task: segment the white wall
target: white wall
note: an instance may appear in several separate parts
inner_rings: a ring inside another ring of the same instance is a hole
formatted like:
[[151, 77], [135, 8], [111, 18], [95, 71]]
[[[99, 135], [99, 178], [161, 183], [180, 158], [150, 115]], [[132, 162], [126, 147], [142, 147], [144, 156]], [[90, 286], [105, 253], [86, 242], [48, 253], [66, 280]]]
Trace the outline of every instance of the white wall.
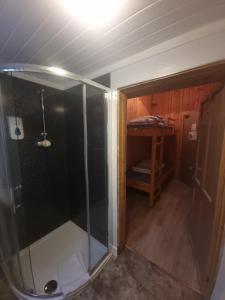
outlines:
[[139, 54], [140, 61], [129, 64], [129, 59], [127, 59], [127, 65], [123, 67], [111, 72], [111, 80], [112, 88], [117, 88], [148, 80], [157, 78], [193, 68], [198, 66], [225, 59], [225, 20], [212, 24], [212, 27], [206, 26], [199, 29], [163, 43], [142, 53], [143, 57], [148, 53], [149, 57], [141, 60], [141, 54]]
[[[225, 59], [225, 19], [224, 20], [202, 27], [194, 31], [190, 32], [161, 44], [124, 60], [101, 70], [92, 76], [111, 71], [111, 85], [114, 90], [122, 87], [172, 74], [183, 71], [203, 65]], [[112, 156], [114, 168], [113, 173], [113, 229], [111, 233], [113, 246], [117, 246], [118, 215], [117, 204], [117, 145], [117, 103], [115, 100], [112, 115], [112, 120], [114, 120], [112, 126], [113, 137], [112, 148]], [[219, 275], [213, 300], [218, 300], [225, 299], [225, 270], [222, 270]], [[225, 269], [225, 250], [223, 261]]]

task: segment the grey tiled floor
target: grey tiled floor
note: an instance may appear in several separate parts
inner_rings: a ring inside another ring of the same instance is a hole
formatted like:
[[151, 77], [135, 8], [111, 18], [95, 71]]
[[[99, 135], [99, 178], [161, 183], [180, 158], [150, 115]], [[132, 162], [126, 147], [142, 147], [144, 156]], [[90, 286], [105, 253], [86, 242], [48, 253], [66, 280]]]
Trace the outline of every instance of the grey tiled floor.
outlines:
[[78, 296], [73, 299], [76, 300], [129, 300], [199, 300], [201, 299], [200, 295], [179, 283], [173, 279], [163, 271], [149, 261], [145, 258], [127, 249], [115, 260], [110, 262], [90, 286]]
[[[199, 300], [201, 299], [200, 295], [179, 283], [173, 279], [163, 271], [149, 261], [145, 258], [127, 249], [116, 259], [113, 259], [108, 263], [100, 274], [81, 294], [73, 298], [73, 300], [152, 300]], [[16, 298], [12, 294], [3, 276], [0, 280], [0, 300], [15, 300]]]

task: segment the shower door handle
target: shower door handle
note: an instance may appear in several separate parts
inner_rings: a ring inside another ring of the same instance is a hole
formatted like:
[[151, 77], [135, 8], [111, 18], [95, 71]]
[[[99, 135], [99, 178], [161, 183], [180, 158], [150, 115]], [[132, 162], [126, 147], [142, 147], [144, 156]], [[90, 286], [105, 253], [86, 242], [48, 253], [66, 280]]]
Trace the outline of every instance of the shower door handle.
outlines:
[[15, 192], [21, 190], [22, 189], [22, 185], [21, 184], [17, 186], [14, 188], [14, 190]]
[[21, 200], [21, 195], [22, 185], [20, 185], [22, 184], [18, 185], [12, 189], [13, 195], [14, 209], [15, 214], [16, 212], [16, 210], [23, 206], [23, 202]]

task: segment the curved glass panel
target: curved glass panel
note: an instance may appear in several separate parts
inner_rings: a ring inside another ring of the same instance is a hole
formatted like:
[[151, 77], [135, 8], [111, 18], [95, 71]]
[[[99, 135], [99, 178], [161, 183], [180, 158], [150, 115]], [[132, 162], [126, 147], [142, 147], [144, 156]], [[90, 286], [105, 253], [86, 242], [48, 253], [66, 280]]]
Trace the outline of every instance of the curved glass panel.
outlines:
[[[0, 174], [0, 201], [1, 227], [0, 246], [2, 265], [6, 265], [11, 272], [10, 281], [23, 292], [39, 295], [66, 295], [72, 292], [88, 281], [90, 277], [90, 272], [108, 252], [108, 210], [107, 147], [106, 143], [107, 131], [107, 114], [104, 89], [102, 90], [98, 84], [95, 88], [85, 82], [76, 81], [71, 74], [67, 78], [48, 73], [33, 72], [30, 67], [29, 72], [25, 71], [15, 72], [11, 71], [1, 75], [0, 82], [9, 93], [2, 93], [1, 128], [1, 149], [5, 149], [8, 163], [5, 170], [9, 170], [7, 177], [9, 181], [7, 186], [2, 182], [4, 174]], [[3, 206], [5, 200], [8, 204], [8, 212]], [[14, 236], [13, 240], [7, 241], [9, 236]], [[12, 232], [6, 232], [6, 228]]]
[[20, 215], [24, 216], [24, 211], [20, 210], [17, 214], [17, 207], [20, 201], [20, 165], [19, 163], [17, 143], [11, 139], [9, 133], [8, 120], [9, 116], [15, 115], [15, 108], [13, 102], [13, 85], [11, 77], [4, 75], [0, 75], [0, 83], [1, 89], [0, 102], [1, 126], [0, 124], [1, 138], [0, 144], [1, 158], [1, 174], [0, 179], [1, 183], [0, 198], [0, 212], [1, 216], [0, 221], [1, 237], [1, 243], [2, 267], [12, 281], [17, 287], [32, 291], [34, 290], [34, 283], [30, 266], [29, 252], [25, 251], [24, 254], [24, 266], [27, 270], [27, 281], [24, 281], [23, 277], [19, 252], [25, 239], [26, 234], [25, 221], [24, 217], [20, 218]]
[[87, 131], [88, 153], [88, 164], [89, 186], [89, 204], [90, 226], [90, 270], [94, 269], [101, 260], [108, 252], [108, 183], [107, 148], [107, 113], [106, 92], [97, 88], [86, 84], [86, 101]]

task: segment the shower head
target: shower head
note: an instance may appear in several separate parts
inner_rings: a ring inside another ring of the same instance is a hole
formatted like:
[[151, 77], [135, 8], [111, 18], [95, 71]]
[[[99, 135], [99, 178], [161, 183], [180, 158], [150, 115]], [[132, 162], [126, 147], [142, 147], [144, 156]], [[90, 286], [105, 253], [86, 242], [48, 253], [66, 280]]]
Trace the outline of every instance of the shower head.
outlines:
[[40, 95], [41, 94], [46, 92], [47, 91], [43, 88], [36, 90], [36, 94]]
[[43, 89], [40, 90], [41, 100], [41, 104], [42, 116], [43, 128], [43, 132], [41, 133], [43, 140], [36, 142], [36, 145], [40, 147], [47, 148], [51, 147], [52, 143], [48, 140], [47, 139], [47, 135], [48, 135], [46, 131], [45, 112], [44, 100], [44, 96], [45, 90]]
[[37, 146], [45, 148], [47, 148], [51, 147], [52, 144], [51, 141], [50, 141], [46, 139], [45, 139], [41, 141], [39, 141], [35, 144], [37, 144]]

